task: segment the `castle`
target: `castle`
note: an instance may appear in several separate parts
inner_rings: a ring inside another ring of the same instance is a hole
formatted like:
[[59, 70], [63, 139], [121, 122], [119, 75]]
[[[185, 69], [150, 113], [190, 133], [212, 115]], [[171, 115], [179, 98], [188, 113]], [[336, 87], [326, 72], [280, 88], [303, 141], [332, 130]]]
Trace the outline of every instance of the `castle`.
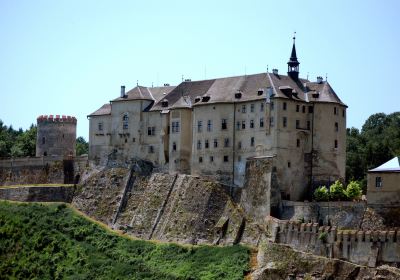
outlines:
[[244, 183], [244, 178], [246, 159], [256, 157], [265, 157], [273, 159], [273, 169], [282, 199], [299, 200], [310, 197], [313, 187], [320, 184], [327, 184], [345, 177], [346, 139], [346, 106], [336, 94], [327, 81], [320, 77], [314, 82], [299, 77], [299, 63], [296, 52], [295, 37], [293, 43], [286, 76], [279, 74], [277, 69], [266, 73], [196, 81], [186, 80], [176, 86], [150, 87], [138, 86], [126, 92], [124, 86], [121, 87], [121, 95], [89, 115], [89, 159], [104, 164], [106, 160], [113, 156], [117, 156], [127, 161], [133, 158], [145, 159], [161, 167], [167, 168], [170, 173], [182, 173], [196, 175], [209, 176], [232, 187], [241, 187]]

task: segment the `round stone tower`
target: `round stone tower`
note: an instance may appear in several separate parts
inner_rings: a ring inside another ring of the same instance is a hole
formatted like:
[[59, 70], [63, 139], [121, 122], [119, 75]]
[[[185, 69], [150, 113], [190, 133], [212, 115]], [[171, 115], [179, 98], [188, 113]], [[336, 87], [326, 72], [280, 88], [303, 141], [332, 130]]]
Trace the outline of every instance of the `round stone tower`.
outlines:
[[75, 144], [76, 146], [76, 131], [77, 119], [71, 116], [59, 115], [54, 116], [52, 115], [42, 115], [37, 118], [37, 128], [36, 151], [36, 156], [65, 156], [67, 157], [76, 155]]

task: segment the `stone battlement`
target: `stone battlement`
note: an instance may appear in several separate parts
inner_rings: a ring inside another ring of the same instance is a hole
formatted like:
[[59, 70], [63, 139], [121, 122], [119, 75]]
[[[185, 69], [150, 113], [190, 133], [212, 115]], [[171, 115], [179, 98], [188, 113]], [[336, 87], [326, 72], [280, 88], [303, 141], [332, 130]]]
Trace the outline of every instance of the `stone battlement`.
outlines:
[[69, 123], [77, 123], [77, 119], [73, 116], [59, 115], [41, 115], [37, 118], [37, 122], [39, 123], [46, 122], [52, 122]]
[[375, 267], [377, 263], [396, 263], [400, 262], [400, 230], [378, 231], [348, 230], [341, 230], [336, 227], [326, 226], [320, 226], [316, 223], [300, 223], [292, 221], [282, 220], [267, 216], [266, 221], [267, 227], [271, 234], [272, 241], [288, 245], [295, 249], [327, 257], [347, 260], [354, 263]]

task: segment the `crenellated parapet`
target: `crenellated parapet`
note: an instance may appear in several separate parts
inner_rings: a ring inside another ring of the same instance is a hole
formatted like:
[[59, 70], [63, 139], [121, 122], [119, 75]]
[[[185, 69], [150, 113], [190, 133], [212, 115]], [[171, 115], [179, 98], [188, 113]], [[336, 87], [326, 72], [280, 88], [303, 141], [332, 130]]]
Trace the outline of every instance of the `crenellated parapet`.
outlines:
[[52, 122], [52, 123], [56, 122], [63, 123], [72, 123], [76, 124], [77, 123], [77, 119], [73, 116], [65, 115], [40, 115], [37, 119], [37, 123]]
[[330, 226], [320, 226], [316, 223], [303, 223], [286, 220], [281, 220], [271, 217], [266, 217], [266, 224], [271, 236], [271, 240], [277, 243], [285, 244], [295, 249], [327, 257], [343, 259], [357, 264], [375, 267], [377, 263], [400, 263], [400, 230], [377, 231], [351, 230], [345, 230]]

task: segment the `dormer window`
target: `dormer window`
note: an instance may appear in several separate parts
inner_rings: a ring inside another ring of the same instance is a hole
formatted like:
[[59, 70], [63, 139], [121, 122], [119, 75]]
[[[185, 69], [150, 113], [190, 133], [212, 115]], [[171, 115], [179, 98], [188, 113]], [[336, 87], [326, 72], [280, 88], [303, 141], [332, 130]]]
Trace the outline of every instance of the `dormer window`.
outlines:
[[258, 96], [261, 96], [264, 92], [264, 90], [262, 89], [258, 89], [258, 93], [257, 91]]
[[202, 99], [200, 98], [202, 97], [199, 96], [195, 97], [195, 101], [194, 99], [195, 103], [196, 103], [200, 101]]
[[168, 101], [169, 100], [165, 99], [161, 102], [162, 107], [168, 107]]
[[202, 102], [208, 102], [210, 100], [210, 96], [207, 95], [202, 97]]
[[238, 99], [240, 99], [242, 97], [242, 93], [239, 89], [235, 94], [235, 98]]

